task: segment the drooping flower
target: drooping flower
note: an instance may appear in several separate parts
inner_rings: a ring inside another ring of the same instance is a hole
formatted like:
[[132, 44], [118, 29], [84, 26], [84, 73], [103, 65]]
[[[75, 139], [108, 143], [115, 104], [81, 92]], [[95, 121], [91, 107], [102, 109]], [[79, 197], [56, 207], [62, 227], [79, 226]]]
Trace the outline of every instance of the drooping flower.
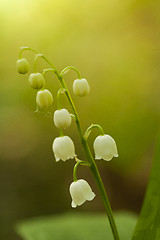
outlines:
[[75, 153], [75, 149], [74, 144], [70, 137], [66, 136], [59, 136], [61, 137], [57, 137], [53, 142], [53, 143], [52, 147], [55, 158], [57, 162], [60, 160], [66, 161], [67, 160], [71, 158], [73, 159], [76, 155]]
[[90, 91], [90, 87], [87, 80], [85, 79], [76, 79], [73, 84], [73, 91], [75, 95], [83, 97], [81, 96], [85, 96], [88, 95]]
[[85, 180], [81, 179], [77, 180], [76, 182], [72, 182], [69, 189], [70, 190], [71, 198], [72, 196], [72, 201], [71, 206], [74, 208], [83, 204], [86, 200], [90, 201], [94, 199], [95, 195], [92, 191], [91, 187], [89, 185]]
[[54, 123], [57, 128], [65, 129], [69, 127], [71, 123], [72, 119], [71, 120], [71, 115], [69, 113], [67, 109], [59, 109], [61, 110], [56, 110], [54, 113]]
[[95, 139], [93, 147], [94, 147], [95, 155], [95, 159], [103, 159], [107, 161], [109, 161], [114, 157], [118, 157], [118, 155], [116, 143], [114, 139], [109, 135], [101, 135], [99, 136]]
[[52, 104], [53, 100], [53, 97], [49, 90], [45, 89], [43, 90], [41, 90], [37, 92], [36, 101], [37, 105], [42, 108], [44, 107], [48, 107]]
[[16, 63], [18, 72], [21, 74], [26, 74], [29, 70], [29, 63], [27, 59], [25, 58], [20, 58], [22, 59], [18, 59]]
[[31, 73], [29, 76], [28, 81], [31, 87], [35, 89], [40, 89], [44, 87], [45, 85], [45, 80], [42, 74], [40, 73]]

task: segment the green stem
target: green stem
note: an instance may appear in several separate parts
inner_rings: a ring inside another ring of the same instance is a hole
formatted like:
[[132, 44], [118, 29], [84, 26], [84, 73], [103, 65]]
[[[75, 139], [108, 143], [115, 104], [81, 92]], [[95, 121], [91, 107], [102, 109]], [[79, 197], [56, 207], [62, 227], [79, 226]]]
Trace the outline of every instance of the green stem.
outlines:
[[34, 61], [34, 73], [38, 72], [37, 71], [37, 61], [39, 57], [42, 57], [42, 54], [37, 54]]
[[42, 74], [43, 76], [48, 72], [54, 72], [55, 74], [55, 69], [51, 68], [47, 68], [49, 69], [44, 69]]
[[39, 52], [29, 47], [21, 47], [21, 49], [19, 53], [19, 58], [21, 58], [23, 51], [30, 50], [28, 51], [33, 51], [34, 53], [39, 54]]
[[81, 142], [85, 153], [89, 163], [90, 163], [91, 167], [90, 166], [93, 175], [97, 184], [101, 197], [103, 201], [106, 212], [109, 220], [113, 235], [115, 240], [120, 240], [116, 225], [112, 212], [112, 210], [107, 196], [103, 183], [97, 167], [94, 160], [89, 147], [87, 141], [84, 137], [82, 133], [82, 131], [79, 118], [75, 107], [73, 102], [66, 85], [62, 77], [58, 73], [57, 77], [61, 84], [66, 90], [66, 92], [65, 93], [70, 103], [74, 113], [76, 120], [77, 127], [80, 137]]
[[88, 162], [79, 160], [77, 159], [78, 160], [74, 167], [73, 174], [73, 179], [75, 183], [77, 180], [77, 169], [79, 165], [87, 166], [90, 167], [90, 164]]
[[63, 135], [63, 129], [59, 129], [60, 137], [64, 136]]
[[70, 114], [70, 115], [72, 118], [72, 119], [76, 120], [75, 115], [74, 114]]
[[104, 204], [105, 209], [109, 220], [113, 235], [115, 240], [120, 240], [116, 225], [116, 223], [115, 223], [111, 207], [105, 190], [102, 180], [97, 167], [94, 160], [87, 142], [84, 138], [82, 144], [88, 160], [91, 164], [91, 170], [97, 184], [102, 200]]
[[81, 79], [81, 76], [79, 71], [76, 67], [70, 66], [69, 66], [65, 68], [61, 71], [60, 75], [62, 76], [66, 73], [65, 72], [71, 69], [75, 71], [77, 74], [79, 79]]
[[35, 50], [29, 47], [21, 47], [20, 53], [19, 54], [19, 58], [21, 58], [23, 51], [24, 51], [28, 50], [40, 55], [55, 71], [56, 72], [58, 72], [54, 65], [42, 54]]
[[92, 129], [94, 128], [98, 128], [102, 136], [103, 134], [104, 136], [104, 132], [102, 127], [98, 124], [91, 124], [93, 125], [89, 126], [84, 134], [84, 138], [87, 140], [90, 134]]

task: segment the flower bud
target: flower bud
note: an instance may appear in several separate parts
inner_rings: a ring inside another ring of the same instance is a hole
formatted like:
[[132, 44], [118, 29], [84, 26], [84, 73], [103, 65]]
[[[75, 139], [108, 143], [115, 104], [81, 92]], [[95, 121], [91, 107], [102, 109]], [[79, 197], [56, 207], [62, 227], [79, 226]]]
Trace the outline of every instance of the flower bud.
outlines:
[[85, 79], [76, 79], [73, 84], [73, 91], [75, 95], [80, 96], [84, 96], [88, 95], [90, 91], [90, 87], [87, 80]]
[[45, 84], [45, 80], [42, 74], [40, 73], [31, 73], [29, 76], [29, 77], [28, 81], [31, 87], [35, 89], [39, 89], [43, 88]]
[[71, 115], [69, 113], [67, 109], [63, 109], [59, 110], [56, 110], [54, 113], [54, 122], [56, 127], [58, 128], [65, 129], [69, 127], [71, 123]]
[[89, 185], [85, 180], [81, 179], [75, 182], [72, 182], [70, 186], [70, 192], [72, 199], [71, 207], [72, 206], [74, 208], [83, 204], [86, 200], [90, 201], [94, 199], [95, 195], [92, 191], [91, 187]]
[[22, 58], [20, 59], [19, 59], [16, 61], [17, 69], [20, 74], [24, 74], [28, 72], [29, 70], [29, 63], [27, 59], [26, 58]]
[[99, 136], [95, 139], [94, 143], [95, 159], [102, 159], [102, 158], [107, 161], [109, 161], [114, 157], [118, 157], [118, 155], [116, 143], [114, 139], [109, 135], [102, 135], [100, 136]]
[[66, 136], [61, 136], [63, 137], [57, 137], [53, 142], [52, 148], [54, 153], [55, 158], [57, 162], [60, 160], [66, 161], [67, 160], [71, 158], [73, 159], [76, 155], [75, 154], [75, 149], [74, 144], [70, 137]]
[[53, 100], [53, 97], [49, 90], [45, 89], [43, 90], [41, 90], [37, 92], [36, 101], [37, 105], [42, 108], [44, 107], [48, 107], [52, 104]]

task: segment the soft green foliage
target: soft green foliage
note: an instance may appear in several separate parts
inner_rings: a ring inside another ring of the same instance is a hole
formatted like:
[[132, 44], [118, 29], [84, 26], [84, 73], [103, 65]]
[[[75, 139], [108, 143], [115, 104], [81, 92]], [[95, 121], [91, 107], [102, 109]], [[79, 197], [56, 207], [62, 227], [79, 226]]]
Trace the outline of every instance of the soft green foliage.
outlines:
[[156, 153], [155, 151], [155, 156], [151, 173], [149, 184], [147, 190], [146, 196], [144, 202], [140, 215], [134, 234], [132, 240], [159, 240], [160, 238], [160, 138], [157, 145]]
[[[104, 239], [113, 240], [112, 233], [109, 224], [105, 215], [101, 214], [88, 214], [66, 214], [64, 215], [45, 218], [30, 220], [24, 222], [18, 225], [18, 231], [23, 238], [27, 240], [86, 240], [102, 240]], [[137, 220], [136, 215], [129, 213], [120, 213], [115, 215], [115, 219], [117, 224], [121, 240], [128, 240], [130, 239]]]

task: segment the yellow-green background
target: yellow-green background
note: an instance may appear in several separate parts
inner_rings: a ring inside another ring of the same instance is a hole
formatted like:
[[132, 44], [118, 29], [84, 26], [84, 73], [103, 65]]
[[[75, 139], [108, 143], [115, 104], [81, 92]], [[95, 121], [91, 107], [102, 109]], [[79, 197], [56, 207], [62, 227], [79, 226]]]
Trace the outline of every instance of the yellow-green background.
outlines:
[[[79, 113], [84, 131], [92, 122], [101, 124], [105, 132], [111, 135], [117, 142], [119, 157], [108, 163], [99, 160], [98, 166], [102, 175], [113, 209], [117, 210], [123, 208], [139, 212], [148, 178], [153, 152], [155, 140], [158, 132], [160, 115], [160, 2], [155, 0], [142, 1], [126, 0], [121, 1], [115, 0], [58, 0], [7, 0], [0, 0], [0, 239], [11, 240], [20, 239], [13, 233], [13, 227], [17, 221], [28, 217], [59, 213], [71, 210], [70, 203], [71, 201], [68, 190], [72, 177], [73, 160], [55, 163], [51, 147], [53, 140], [58, 135], [58, 131], [55, 127], [51, 118], [42, 114], [38, 116], [33, 112], [36, 108], [35, 100], [36, 92], [28, 86], [27, 77], [17, 74], [15, 65], [18, 55], [20, 46], [29, 46], [46, 55], [60, 70], [68, 65], [76, 66], [80, 71], [82, 76], [89, 81], [91, 89], [90, 95], [84, 98], [73, 97]], [[71, 127], [65, 131], [74, 141], [79, 159], [84, 159], [84, 157], [74, 122]], [[54, 98], [54, 102], [51, 109], [52, 114], [56, 107], [56, 92], [59, 87], [57, 80], [49, 73], [46, 77], [46, 87], [52, 91]], [[104, 211], [99, 196], [93, 201], [73, 211]], [[88, 170], [81, 167], [78, 172], [78, 177], [86, 179], [92, 187], [94, 192], [98, 193], [94, 182]], [[76, 76], [73, 71], [66, 75], [66, 81], [72, 93], [72, 84]], [[30, 61], [32, 72], [33, 68], [33, 54], [27, 52], [23, 55]], [[98, 133], [96, 130], [89, 139], [90, 147]], [[39, 71], [48, 66], [39, 61]], [[71, 110], [67, 102], [63, 99], [64, 106]]]

